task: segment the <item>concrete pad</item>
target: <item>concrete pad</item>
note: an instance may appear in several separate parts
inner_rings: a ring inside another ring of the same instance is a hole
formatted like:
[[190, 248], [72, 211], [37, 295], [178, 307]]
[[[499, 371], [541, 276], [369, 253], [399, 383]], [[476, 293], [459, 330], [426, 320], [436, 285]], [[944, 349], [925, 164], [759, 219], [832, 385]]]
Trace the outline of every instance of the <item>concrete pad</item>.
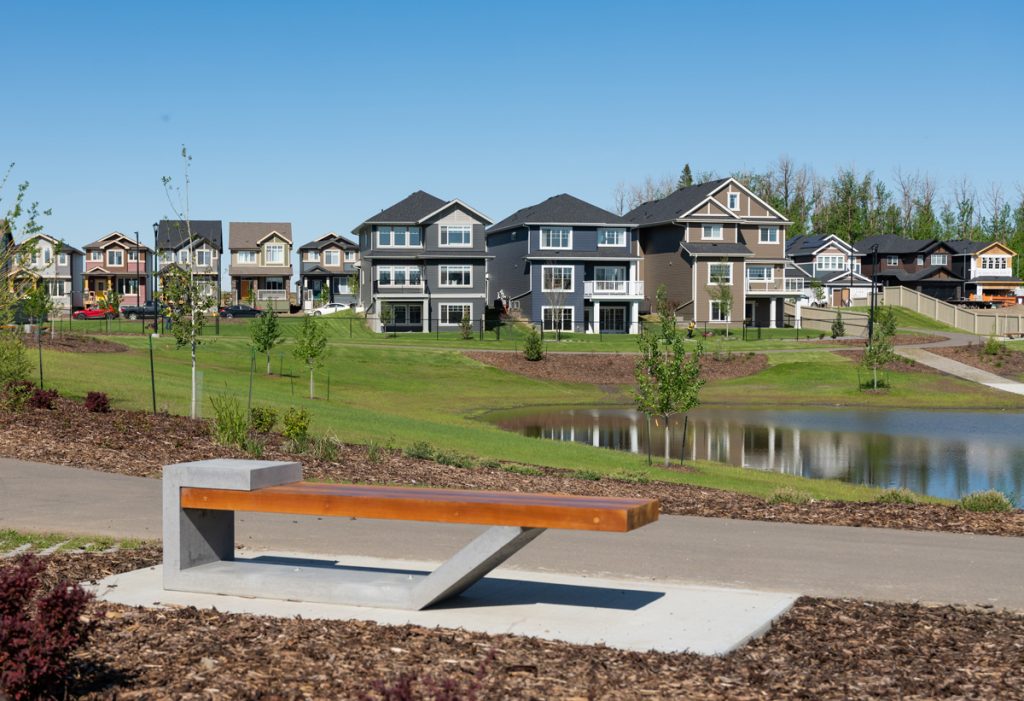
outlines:
[[[427, 627], [459, 628], [473, 632], [530, 636], [578, 644], [602, 644], [615, 648], [638, 651], [689, 652], [707, 655], [722, 655], [767, 632], [773, 620], [789, 609], [797, 597], [793, 594], [631, 580], [620, 580], [498, 569], [459, 596], [443, 604], [421, 611], [360, 607], [169, 591], [162, 588], [162, 566], [156, 566], [106, 578], [91, 588], [101, 600], [133, 606], [192, 606], [232, 613], [247, 613], [267, 616], [369, 621], [394, 625], [412, 624]], [[434, 569], [438, 563], [346, 556], [344, 566], [329, 556], [260, 553], [237, 557], [235, 561], [290, 566], [299, 576], [323, 568], [365, 573], [366, 577], [418, 575]]]

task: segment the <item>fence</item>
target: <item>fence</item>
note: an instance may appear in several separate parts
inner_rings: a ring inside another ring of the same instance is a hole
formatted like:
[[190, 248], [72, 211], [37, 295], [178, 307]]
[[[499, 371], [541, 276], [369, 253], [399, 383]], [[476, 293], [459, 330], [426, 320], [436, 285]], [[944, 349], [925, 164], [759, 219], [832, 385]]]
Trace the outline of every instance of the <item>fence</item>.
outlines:
[[[867, 338], [869, 314], [842, 309], [802, 306], [800, 310], [801, 326], [807, 333], [808, 338], [821, 333], [831, 334], [832, 326], [838, 314], [841, 313], [845, 331], [844, 336], [850, 337]], [[796, 314], [795, 304], [786, 303], [783, 308], [787, 316]]]
[[882, 297], [885, 304], [903, 307], [922, 314], [947, 325], [978, 335], [1003, 335], [1024, 333], [1024, 316], [1020, 313], [1010, 314], [996, 310], [969, 310], [901, 286], [884, 287]]

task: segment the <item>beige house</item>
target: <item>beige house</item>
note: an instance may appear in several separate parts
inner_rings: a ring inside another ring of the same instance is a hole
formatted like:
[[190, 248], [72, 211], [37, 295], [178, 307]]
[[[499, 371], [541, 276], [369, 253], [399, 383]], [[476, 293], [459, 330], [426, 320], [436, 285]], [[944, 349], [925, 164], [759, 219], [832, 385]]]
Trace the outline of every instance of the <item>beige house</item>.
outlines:
[[292, 252], [292, 225], [287, 223], [229, 222], [229, 245], [230, 261], [228, 269], [233, 303], [253, 303], [256, 307], [287, 310], [289, 306], [289, 291], [292, 272], [291, 260]]

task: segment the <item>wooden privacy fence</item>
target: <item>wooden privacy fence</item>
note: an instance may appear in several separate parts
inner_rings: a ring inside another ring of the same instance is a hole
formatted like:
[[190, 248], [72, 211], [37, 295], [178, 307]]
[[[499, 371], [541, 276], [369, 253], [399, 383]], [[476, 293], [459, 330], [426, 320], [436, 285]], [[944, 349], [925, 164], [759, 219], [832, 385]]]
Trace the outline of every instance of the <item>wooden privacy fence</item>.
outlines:
[[[831, 333], [832, 325], [838, 313], [841, 313], [846, 337], [852, 337], [867, 338], [868, 320], [869, 314], [862, 312], [857, 312], [842, 308], [823, 308], [803, 306], [800, 311], [800, 328], [811, 331], [818, 331], [827, 334]], [[788, 302], [784, 304], [786, 316], [796, 314], [795, 306]]]
[[973, 334], [1001, 336], [1024, 333], [1024, 313], [1007, 313], [999, 309], [985, 310], [968, 310], [907, 288], [898, 286], [883, 288], [882, 300], [885, 304], [904, 307], [956, 328]]

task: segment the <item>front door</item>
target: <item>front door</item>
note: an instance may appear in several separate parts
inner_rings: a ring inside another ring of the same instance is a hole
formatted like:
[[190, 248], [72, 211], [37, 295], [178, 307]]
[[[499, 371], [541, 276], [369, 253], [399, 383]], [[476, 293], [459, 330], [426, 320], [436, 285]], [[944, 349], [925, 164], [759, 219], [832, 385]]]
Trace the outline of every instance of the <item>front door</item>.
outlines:
[[626, 309], [622, 306], [602, 306], [600, 310], [600, 325], [602, 333], [625, 333], [626, 329]]
[[243, 302], [249, 298], [252, 291], [252, 281], [249, 279], [243, 279], [240, 281], [239, 294], [239, 302]]

